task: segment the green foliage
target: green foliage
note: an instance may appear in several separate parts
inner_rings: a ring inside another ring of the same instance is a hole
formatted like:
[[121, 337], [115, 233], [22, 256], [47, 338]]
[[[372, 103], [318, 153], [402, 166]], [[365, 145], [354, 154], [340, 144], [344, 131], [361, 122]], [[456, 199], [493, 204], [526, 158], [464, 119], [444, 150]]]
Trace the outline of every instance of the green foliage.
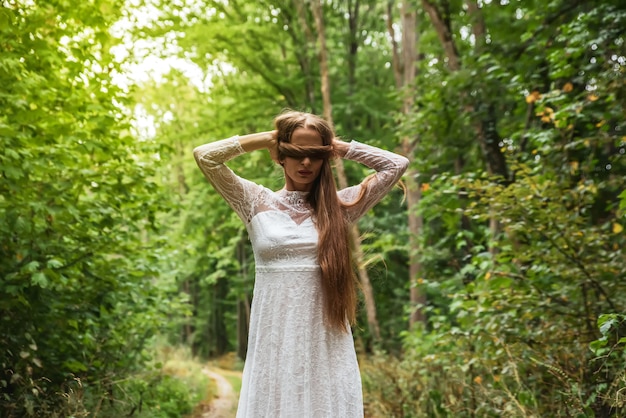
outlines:
[[168, 306], [172, 288], [158, 281], [157, 261], [165, 255], [144, 238], [147, 231], [156, 229], [155, 216], [161, 208], [150, 144], [139, 142], [132, 136], [125, 108], [126, 99], [111, 81], [110, 73], [118, 69], [107, 49], [114, 41], [107, 29], [119, 16], [120, 2], [106, 0], [73, 6], [67, 2], [47, 2], [44, 6], [7, 2], [0, 11], [9, 24], [0, 28], [0, 42], [3, 52], [0, 62], [0, 106], [3, 110], [0, 120], [0, 255], [0, 408], [5, 416], [46, 416], [64, 410], [68, 393], [80, 386], [94, 392], [94, 399], [109, 389], [114, 381], [140, 366], [148, 356], [144, 346], [163, 323], [165, 317], [179, 308], [177, 301]]
[[626, 397], [624, 393], [626, 388], [626, 315], [614, 313], [612, 314], [603, 314], [598, 317], [597, 325], [601, 336], [590, 343], [590, 348], [596, 357], [593, 360], [593, 364], [599, 367], [596, 372], [603, 375], [603, 384], [598, 394], [603, 402], [622, 414], [626, 413]]
[[[412, 158], [422, 190], [417, 212], [424, 220], [416, 248], [410, 248], [406, 214], [397, 190], [362, 220], [363, 246], [374, 289], [385, 350], [362, 362], [367, 412], [374, 416], [436, 417], [493, 416], [624, 416], [626, 273], [624, 222], [626, 210], [624, 35], [626, 11], [619, 1], [480, 2], [477, 15], [461, 2], [432, 2], [449, 24], [462, 67], [453, 72], [430, 17], [419, 8], [418, 74], [409, 91], [396, 91], [392, 61], [393, 53], [385, 19], [388, 2], [365, 0], [357, 2], [323, 2], [329, 58], [334, 122], [340, 135], [395, 150], [399, 138], [411, 138], [417, 146]], [[238, 324], [252, 295], [253, 259], [241, 221], [203, 179], [190, 154], [196, 144], [270, 128], [270, 119], [284, 107], [322, 112], [314, 20], [306, 2], [266, 1], [135, 2], [133, 7], [159, 17], [146, 24], [120, 0], [88, 1], [5, 2], [0, 10], [0, 230], [0, 406], [4, 416], [119, 415], [177, 416], [189, 410], [199, 397], [185, 390], [191, 383], [175, 373], [146, 367], [153, 335], [163, 331], [173, 342], [189, 344], [194, 355], [216, 356], [244, 343]], [[156, 41], [150, 53], [175, 53], [205, 76], [203, 88], [181, 71], [170, 71], [160, 80], [121, 90], [111, 78], [124, 70], [109, 51], [124, 41]], [[407, 332], [409, 254], [419, 254], [422, 269], [416, 281], [427, 298], [427, 323]], [[272, 188], [280, 187], [281, 175], [265, 153], [255, 153], [228, 163], [238, 174]], [[154, 118], [156, 135], [140, 135], [130, 122], [131, 109]], [[136, 24], [119, 39], [110, 35], [111, 25], [123, 18]], [[351, 183], [368, 174], [359, 164], [345, 164]], [[359, 348], [372, 348], [367, 329], [355, 329]], [[414, 100], [412, 112], [397, 116], [406, 93]], [[494, 155], [503, 157], [504, 170], [494, 172]], [[397, 4], [390, 9], [395, 22], [401, 11]], [[485, 39], [478, 30], [484, 21]]]
[[[620, 320], [604, 312], [623, 312], [626, 306], [623, 212], [620, 208], [625, 179], [623, 124], [624, 99], [623, 66], [624, 47], [620, 25], [625, 11], [616, 4], [550, 2], [548, 17], [532, 3], [513, 2], [515, 10], [492, 3], [480, 9], [489, 29], [490, 43], [479, 47], [459, 42], [464, 68], [451, 74], [438, 66], [439, 51], [426, 49], [416, 100], [420, 108], [400, 121], [401, 134], [417, 133], [422, 150], [415, 153], [422, 183], [426, 183], [418, 211], [425, 219], [418, 249], [422, 265], [421, 289], [428, 297], [426, 326], [406, 333], [403, 359], [382, 370], [365, 370], [366, 394], [380, 416], [622, 416], [623, 350], [614, 327]], [[484, 148], [477, 147], [484, 124], [477, 130], [475, 121], [484, 121], [488, 105], [498, 110], [491, 126], [498, 131], [500, 151], [505, 155], [510, 179], [486, 175]], [[410, 411], [393, 410], [397, 398], [412, 406]], [[601, 336], [609, 329], [614, 330], [610, 342]], [[462, 13], [452, 19], [459, 24], [465, 20]], [[402, 383], [406, 379], [415, 381], [413, 388]], [[600, 334], [594, 324], [600, 318]], [[615, 25], [608, 15], [616, 16]]]
[[156, 374], [152, 376], [140, 376], [127, 380], [116, 388], [123, 393], [129, 405], [123, 405], [106, 407], [98, 416], [114, 418], [130, 409], [130, 413], [139, 417], [152, 418], [175, 418], [183, 416], [192, 412], [193, 408], [201, 399], [195, 391], [191, 390], [188, 383], [177, 377], [161, 374]]

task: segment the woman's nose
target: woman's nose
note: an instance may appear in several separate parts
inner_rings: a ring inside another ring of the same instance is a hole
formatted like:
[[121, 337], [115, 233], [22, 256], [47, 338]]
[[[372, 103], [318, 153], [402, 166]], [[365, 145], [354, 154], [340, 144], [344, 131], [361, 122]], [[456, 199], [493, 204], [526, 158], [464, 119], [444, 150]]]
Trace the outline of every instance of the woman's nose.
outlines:
[[304, 157], [302, 160], [302, 164], [306, 166], [310, 165], [311, 161], [309, 157]]

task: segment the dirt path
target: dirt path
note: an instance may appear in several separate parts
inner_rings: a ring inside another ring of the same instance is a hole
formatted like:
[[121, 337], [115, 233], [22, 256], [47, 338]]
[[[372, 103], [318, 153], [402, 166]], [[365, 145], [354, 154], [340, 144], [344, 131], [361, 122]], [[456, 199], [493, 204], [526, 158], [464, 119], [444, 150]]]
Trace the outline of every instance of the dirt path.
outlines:
[[217, 386], [218, 390], [217, 396], [210, 405], [206, 405], [199, 418], [233, 418], [236, 414], [236, 396], [230, 382], [221, 374], [208, 368], [204, 368], [202, 372], [214, 380]]

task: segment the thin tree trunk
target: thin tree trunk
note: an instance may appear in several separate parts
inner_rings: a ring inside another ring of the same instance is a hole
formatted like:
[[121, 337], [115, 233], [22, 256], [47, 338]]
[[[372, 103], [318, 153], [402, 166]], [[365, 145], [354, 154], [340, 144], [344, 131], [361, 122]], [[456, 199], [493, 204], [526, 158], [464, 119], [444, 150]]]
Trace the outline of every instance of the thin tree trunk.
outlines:
[[445, 20], [442, 14], [431, 1], [426, 0], [422, 0], [422, 4], [424, 8], [429, 16], [444, 50], [446, 55], [448, 68], [453, 71], [458, 71], [461, 67], [461, 62], [459, 53], [451, 33], [450, 22]]
[[346, 129], [349, 133], [353, 128], [354, 124], [353, 96], [355, 92], [357, 55], [359, 47], [358, 22], [359, 18], [360, 0], [352, 0], [347, 0], [348, 19], [347, 64], [347, 111]]
[[395, 30], [393, 26], [393, 8], [395, 1], [393, 0], [388, 0], [387, 5], [387, 28], [390, 38], [392, 49], [392, 66], [397, 89], [400, 89], [403, 84], [403, 70], [402, 61], [399, 55], [400, 48], [397, 43], [396, 38]]
[[[396, 83], [396, 88], [402, 93], [402, 114], [407, 115], [412, 111], [413, 103], [412, 86], [416, 76], [417, 46], [417, 14], [407, 0], [403, 0], [401, 7], [401, 15], [402, 37], [400, 47], [397, 43], [393, 26], [393, 8], [394, 2], [390, 0], [387, 5], [388, 20], [387, 25], [392, 44], [392, 61]], [[422, 270], [422, 266], [419, 257], [419, 237], [423, 228], [423, 217], [418, 214], [416, 209], [421, 199], [421, 188], [417, 170], [410, 165], [405, 177], [409, 233], [409, 269], [411, 313], [409, 319], [409, 328], [414, 327], [418, 323], [426, 323], [426, 316], [424, 310], [427, 300], [419, 286]], [[414, 149], [418, 144], [418, 139], [407, 136], [402, 138], [403, 153], [413, 162]]]
[[214, 348], [215, 352], [214, 355], [219, 356], [225, 354], [229, 347], [229, 342], [225, 319], [225, 301], [228, 295], [229, 289], [228, 281], [223, 278], [218, 280], [215, 285], [214, 314]]
[[[353, 252], [354, 258], [358, 267], [358, 274], [362, 289], [370, 333], [376, 343], [380, 342], [380, 331], [376, 313], [376, 308], [371, 283], [365, 265], [358, 227], [355, 224], [350, 230], [350, 236], [353, 246]], [[331, 125], [333, 124], [332, 113], [332, 105], [330, 93], [330, 80], [328, 68], [328, 60], [322, 7], [321, 0], [312, 0], [312, 8], [317, 28], [319, 47], [321, 82], [321, 89], [323, 101], [323, 116]], [[339, 186], [341, 189], [347, 187], [347, 180], [342, 160], [338, 159], [335, 165]]]
[[240, 359], [245, 360], [247, 353], [248, 332], [249, 324], [248, 317], [249, 319], [249, 306], [247, 298], [243, 300], [239, 300], [237, 306], [237, 354]]
[[[187, 149], [186, 144], [178, 140], [174, 142], [174, 146], [176, 151], [176, 160], [175, 170], [179, 196], [185, 196], [189, 191], [189, 187], [186, 182], [184, 166], [181, 162], [186, 160], [187, 154]], [[182, 132], [182, 126], [181, 129]]]
[[315, 39], [307, 20], [306, 10], [304, 7], [304, 2], [301, 0], [293, 0], [297, 11], [299, 25], [301, 26], [304, 33], [304, 45], [303, 49], [299, 54], [296, 50], [296, 55], [301, 56], [300, 63], [305, 79], [306, 98], [311, 111], [315, 113], [315, 94], [313, 73], [311, 69], [311, 57], [310, 48], [314, 47]]
[[[492, 102], [482, 102], [479, 108], [475, 106], [468, 106], [467, 112], [479, 113], [475, 126], [481, 149], [484, 155], [487, 169], [490, 174], [501, 176], [506, 179], [508, 178], [508, 170], [506, 162], [499, 145], [501, 139], [497, 130], [497, 122], [496, 111]], [[453, 38], [449, 20], [447, 20], [442, 16], [450, 16], [450, 10], [440, 11], [430, 0], [422, 0], [423, 7], [427, 12], [436, 31], [446, 55], [448, 67], [451, 71], [459, 71], [461, 67], [461, 61], [459, 53]], [[467, 0], [466, 4], [472, 19], [472, 30], [476, 38], [475, 47], [480, 50], [486, 45], [485, 38], [486, 31], [485, 24], [481, 11], [476, 0]]]
[[[250, 318], [250, 302], [248, 296], [244, 295], [243, 299], [239, 299], [237, 306], [237, 355], [243, 360], [245, 360], [247, 353], [248, 337]], [[237, 248], [237, 256], [239, 261], [241, 278], [244, 279], [247, 273], [246, 252], [246, 241], [241, 239]]]
[[[483, 154], [486, 156], [488, 170], [489, 174], [501, 176], [508, 179], [508, 171], [505, 158], [501, 151], [500, 143], [501, 139], [497, 130], [496, 123], [496, 113], [493, 104], [489, 103], [482, 116], [481, 121], [477, 129]], [[467, 0], [466, 3], [472, 23], [472, 30], [475, 37], [475, 48], [480, 51], [486, 47], [486, 26], [482, 12], [479, 7], [477, 0]], [[490, 216], [489, 227], [491, 238], [489, 245], [489, 251], [493, 256], [498, 252], [498, 248], [494, 241], [500, 232], [501, 227], [496, 214], [493, 209], [490, 209]]]
[[322, 7], [321, 0], [313, 0], [311, 4], [315, 20], [318, 37], [321, 80], [321, 90], [323, 102], [323, 115], [328, 122], [332, 124], [332, 106], [330, 92], [330, 83], [328, 65], [328, 57]]
[[[190, 340], [192, 333], [192, 326], [191, 321], [193, 319], [189, 318], [185, 321], [181, 331], [181, 339], [183, 344], [188, 345], [192, 345]], [[191, 298], [190, 283], [189, 279], [185, 279], [182, 284], [182, 292], [186, 294]], [[196, 310], [196, 306], [192, 301], [193, 308], [194, 306], [194, 311]]]
[[[501, 139], [497, 130], [497, 119], [494, 104], [490, 102], [481, 102], [479, 106], [468, 105], [465, 110], [476, 115], [475, 129], [488, 173], [492, 175], [497, 175], [508, 180], [508, 170], [505, 158], [500, 148]], [[460, 55], [453, 38], [450, 22], [443, 17], [451, 15], [449, 10], [440, 11], [431, 0], [422, 0], [422, 4], [429, 16], [444, 50], [450, 71], [459, 71], [461, 67]], [[476, 39], [475, 44], [477, 49], [482, 49], [486, 44], [485, 39], [486, 29], [484, 20], [480, 9], [476, 0], [466, 0], [466, 5], [472, 20], [472, 30]], [[500, 227], [496, 217], [493, 213], [490, 218], [490, 233], [493, 239], [498, 235]], [[496, 246], [490, 245], [490, 253], [495, 254]]]

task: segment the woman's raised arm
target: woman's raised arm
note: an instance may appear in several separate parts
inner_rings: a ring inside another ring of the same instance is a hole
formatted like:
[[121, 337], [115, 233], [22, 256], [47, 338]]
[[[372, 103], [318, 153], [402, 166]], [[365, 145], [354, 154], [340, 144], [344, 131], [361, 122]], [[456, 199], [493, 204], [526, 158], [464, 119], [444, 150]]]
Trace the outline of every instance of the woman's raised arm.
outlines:
[[209, 143], [196, 147], [193, 151], [194, 157], [199, 167], [207, 179], [215, 189], [227, 202], [245, 223], [249, 222], [251, 215], [251, 203], [254, 197], [258, 194], [262, 187], [255, 183], [240, 177], [223, 163], [249, 151], [265, 148], [275, 148], [275, 143], [273, 131], [233, 137]]
[[375, 147], [351, 140], [343, 158], [358, 162], [376, 171], [373, 175], [365, 179], [361, 184], [339, 191], [340, 199], [348, 204], [347, 213], [350, 220], [355, 221], [381, 200], [393, 187], [400, 179], [408, 167], [409, 161], [406, 157]]

